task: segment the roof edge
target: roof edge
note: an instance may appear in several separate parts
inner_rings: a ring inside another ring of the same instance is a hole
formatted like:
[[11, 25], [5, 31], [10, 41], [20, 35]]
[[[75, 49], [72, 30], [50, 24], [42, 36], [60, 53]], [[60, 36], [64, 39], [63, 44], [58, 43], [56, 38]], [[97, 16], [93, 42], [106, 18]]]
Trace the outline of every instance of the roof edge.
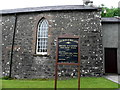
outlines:
[[103, 17], [102, 19], [101, 17], [101, 22], [104, 23], [120, 23], [120, 17]]
[[50, 6], [40, 7], [36, 7], [22, 8], [14, 9], [0, 10], [0, 14], [8, 14], [21, 13], [25, 13], [34, 12], [38, 12], [51, 11], [60, 11], [73, 10], [101, 10], [101, 8], [88, 6], [80, 5], [63, 5], [59, 6]]

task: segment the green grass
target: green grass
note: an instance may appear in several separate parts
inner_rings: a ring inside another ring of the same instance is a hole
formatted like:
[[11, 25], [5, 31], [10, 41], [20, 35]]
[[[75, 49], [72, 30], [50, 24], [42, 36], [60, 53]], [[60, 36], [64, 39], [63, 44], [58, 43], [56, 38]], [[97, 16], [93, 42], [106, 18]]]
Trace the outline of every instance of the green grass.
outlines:
[[[2, 80], [2, 88], [54, 88], [54, 80], [41, 80], [37, 79], [39, 80]], [[81, 80], [80, 87], [83, 88], [118, 88], [118, 84], [115, 83], [104, 78], [100, 77], [99, 78], [93, 77], [82, 77]], [[57, 87], [60, 88], [77, 88], [77, 79], [70, 79], [68, 80], [58, 80], [58, 82]]]

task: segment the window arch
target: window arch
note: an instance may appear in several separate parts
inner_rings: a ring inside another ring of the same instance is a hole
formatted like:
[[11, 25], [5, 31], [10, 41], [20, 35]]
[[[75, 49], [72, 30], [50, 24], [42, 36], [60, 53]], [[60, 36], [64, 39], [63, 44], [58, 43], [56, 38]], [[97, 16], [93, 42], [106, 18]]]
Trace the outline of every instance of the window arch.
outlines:
[[48, 36], [48, 30], [49, 26], [48, 22], [44, 17], [43, 20], [42, 18], [38, 24], [37, 37], [37, 44], [36, 53], [38, 54], [42, 54], [43, 55], [47, 54], [47, 50]]

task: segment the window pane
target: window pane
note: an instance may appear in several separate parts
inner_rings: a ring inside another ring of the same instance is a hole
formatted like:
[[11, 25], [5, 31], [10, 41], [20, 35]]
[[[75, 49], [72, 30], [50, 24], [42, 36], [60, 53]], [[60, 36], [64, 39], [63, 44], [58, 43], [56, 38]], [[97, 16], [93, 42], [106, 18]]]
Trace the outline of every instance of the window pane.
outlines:
[[47, 52], [47, 47], [48, 33], [48, 25], [49, 27], [48, 22], [46, 19], [42, 19], [39, 24], [38, 27], [38, 37], [36, 38], [38, 38], [37, 42], [38, 42], [37, 48], [37, 52], [43, 54], [41, 53]]

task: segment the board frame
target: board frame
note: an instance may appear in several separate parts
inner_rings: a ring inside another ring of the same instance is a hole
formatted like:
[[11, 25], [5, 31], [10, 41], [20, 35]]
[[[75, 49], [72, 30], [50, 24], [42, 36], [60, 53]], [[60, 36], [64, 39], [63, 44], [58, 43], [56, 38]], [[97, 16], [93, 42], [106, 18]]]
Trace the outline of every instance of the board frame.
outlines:
[[[58, 72], [57, 74], [58, 70], [58, 65], [74, 65], [78, 66], [78, 90], [80, 90], [80, 36], [70, 35], [62, 35], [57, 37], [56, 48], [56, 57], [55, 70], [55, 81], [54, 90], [57, 90], [57, 84]], [[61, 38], [69, 39], [67, 38], [72, 39], [78, 39], [78, 62], [76, 63], [68, 63], [70, 62], [63, 63], [59, 63], [58, 60], [58, 53], [59, 51], [58, 46], [59, 48], [58, 41], [59, 39], [63, 39]]]

